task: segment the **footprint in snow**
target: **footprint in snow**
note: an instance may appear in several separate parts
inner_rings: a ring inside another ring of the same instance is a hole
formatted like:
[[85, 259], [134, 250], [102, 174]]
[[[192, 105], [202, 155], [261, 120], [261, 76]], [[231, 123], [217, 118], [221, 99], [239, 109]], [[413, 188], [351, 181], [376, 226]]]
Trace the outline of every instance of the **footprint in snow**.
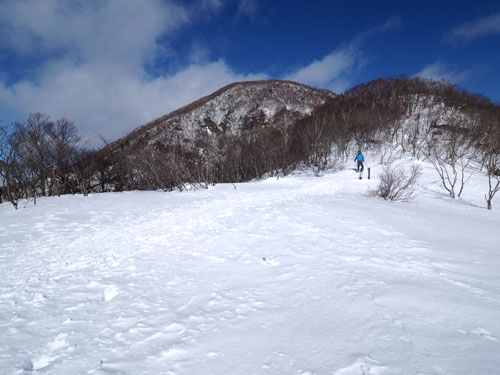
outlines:
[[479, 335], [491, 341], [498, 342], [497, 338], [490, 332], [482, 328], [477, 328], [471, 331], [471, 332], [475, 334]]
[[32, 372], [34, 369], [34, 365], [32, 361], [31, 360], [27, 360], [23, 363], [22, 367], [22, 371], [23, 370], [27, 372]]
[[108, 285], [103, 292], [103, 298], [105, 302], [109, 302], [116, 297], [119, 293], [119, 288], [115, 285]]
[[391, 315], [387, 314], [385, 314], [384, 317], [385, 319], [390, 321], [391, 322], [397, 327], [402, 330], [405, 330], [406, 328], [404, 323], [403, 322], [403, 321], [393, 318]]
[[381, 375], [387, 370], [387, 366], [379, 366], [377, 361], [374, 360], [369, 357], [366, 357], [357, 359], [355, 363], [347, 367], [342, 368], [336, 371], [335, 371], [333, 375]]
[[276, 260], [267, 258], [265, 257], [263, 257], [262, 260], [265, 265], [270, 266], [275, 266], [279, 264]]
[[64, 351], [70, 350], [69, 344], [66, 340], [68, 334], [59, 334], [49, 342], [47, 344], [44, 348], [42, 353], [36, 357], [32, 359], [28, 359], [24, 361], [21, 367], [25, 372], [31, 372], [47, 368], [52, 364], [52, 362], [58, 359]]

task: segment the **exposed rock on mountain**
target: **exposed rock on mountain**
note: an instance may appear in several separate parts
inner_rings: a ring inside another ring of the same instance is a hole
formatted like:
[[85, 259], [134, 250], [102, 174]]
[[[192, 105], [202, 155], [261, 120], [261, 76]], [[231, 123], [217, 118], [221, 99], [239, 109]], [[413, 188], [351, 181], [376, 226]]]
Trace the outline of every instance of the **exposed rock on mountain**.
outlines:
[[160, 148], [169, 145], [182, 145], [186, 148], [195, 149], [203, 148], [206, 142], [223, 135], [239, 136], [242, 132], [271, 127], [282, 126], [286, 127], [292, 125], [297, 120], [309, 114], [318, 106], [324, 103], [328, 99], [336, 95], [328, 90], [315, 89], [295, 82], [274, 80], [265, 80], [234, 83], [175, 111], [138, 128], [125, 137], [109, 145], [113, 151], [128, 149]]

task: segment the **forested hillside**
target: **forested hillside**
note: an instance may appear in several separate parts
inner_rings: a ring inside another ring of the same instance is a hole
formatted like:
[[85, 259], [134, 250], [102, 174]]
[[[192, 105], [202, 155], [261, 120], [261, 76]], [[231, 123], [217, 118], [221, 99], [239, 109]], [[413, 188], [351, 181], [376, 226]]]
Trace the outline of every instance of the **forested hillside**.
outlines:
[[355, 87], [340, 95], [287, 81], [262, 81], [235, 83], [189, 105], [138, 128], [128, 135], [99, 149], [86, 147], [78, 135], [77, 127], [69, 120], [61, 119], [54, 122], [47, 115], [34, 113], [24, 122], [1, 126], [0, 131], [0, 171], [3, 182], [0, 197], [16, 206], [21, 198], [34, 199], [41, 196], [112, 191], [198, 188], [221, 182], [242, 182], [267, 176], [286, 175], [301, 167], [312, 168], [318, 175], [349, 159], [356, 148], [378, 153], [381, 163], [388, 163], [398, 155], [409, 153], [413, 158], [431, 161], [442, 181], [443, 187], [453, 197], [459, 196], [472, 171], [488, 174], [490, 184], [486, 199], [489, 209], [495, 192], [499, 190], [498, 177], [500, 166], [500, 106], [483, 96], [470, 94], [449, 83], [418, 78], [395, 77], [372, 81]]

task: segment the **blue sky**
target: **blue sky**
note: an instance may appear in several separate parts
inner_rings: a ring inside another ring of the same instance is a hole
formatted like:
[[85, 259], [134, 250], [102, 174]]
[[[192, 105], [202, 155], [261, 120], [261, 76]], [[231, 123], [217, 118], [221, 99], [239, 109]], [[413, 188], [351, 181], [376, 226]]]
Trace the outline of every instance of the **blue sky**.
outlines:
[[101, 135], [111, 140], [124, 135], [136, 127], [173, 110], [234, 81], [271, 78], [295, 80], [315, 87], [328, 88], [338, 93], [357, 84], [378, 78], [404, 74], [437, 79], [444, 78], [474, 93], [481, 93], [500, 103], [500, 3], [496, 1], [424, 1], [414, 2], [392, 1], [341, 1], [192, 0], [188, 1], [160, 0], [0, 0], [0, 119], [3, 123], [25, 119], [30, 112], [45, 112], [54, 118], [65, 117], [73, 120], [85, 136]]

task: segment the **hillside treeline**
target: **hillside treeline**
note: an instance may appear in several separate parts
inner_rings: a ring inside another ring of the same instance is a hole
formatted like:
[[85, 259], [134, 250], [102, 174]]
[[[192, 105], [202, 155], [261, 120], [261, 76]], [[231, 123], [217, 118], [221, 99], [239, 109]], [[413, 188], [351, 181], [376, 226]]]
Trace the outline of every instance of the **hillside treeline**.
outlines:
[[193, 140], [173, 139], [167, 144], [158, 141], [151, 144], [147, 139], [139, 140], [132, 148], [125, 142], [115, 142], [114, 147], [106, 146], [99, 150], [90, 150], [82, 145], [74, 124], [64, 119], [53, 122], [45, 115], [33, 114], [24, 122], [0, 128], [0, 175], [3, 182], [0, 193], [0, 199], [10, 201], [16, 206], [21, 198], [34, 199], [41, 196], [95, 192], [155, 189], [169, 190], [201, 187], [220, 182], [242, 182], [271, 175], [285, 175], [302, 166], [309, 166], [319, 173], [353, 157], [352, 150], [358, 148], [375, 152], [380, 156], [382, 162], [389, 157], [388, 150], [396, 150], [433, 163], [443, 182], [443, 186], [453, 197], [461, 195], [472, 160], [490, 176], [489, 196], [485, 197], [491, 209], [491, 200], [499, 187], [497, 174], [500, 167], [500, 107], [481, 95], [472, 95], [446, 82], [404, 77], [375, 80], [355, 87], [342, 94], [330, 99], [307, 116], [290, 125], [286, 117], [291, 115], [285, 110], [278, 114], [275, 123], [265, 126], [256, 119], [237, 134], [224, 129], [206, 133], [201, 127]]
[[93, 188], [90, 182], [92, 174], [95, 172], [87, 162], [93, 151], [87, 149], [81, 145], [76, 126], [70, 120], [62, 119], [52, 122], [47, 115], [36, 113], [30, 115], [25, 122], [12, 124], [8, 126], [0, 126], [0, 190], [0, 201], [9, 201], [17, 208], [19, 200], [23, 198], [36, 201], [37, 197], [81, 193]]

